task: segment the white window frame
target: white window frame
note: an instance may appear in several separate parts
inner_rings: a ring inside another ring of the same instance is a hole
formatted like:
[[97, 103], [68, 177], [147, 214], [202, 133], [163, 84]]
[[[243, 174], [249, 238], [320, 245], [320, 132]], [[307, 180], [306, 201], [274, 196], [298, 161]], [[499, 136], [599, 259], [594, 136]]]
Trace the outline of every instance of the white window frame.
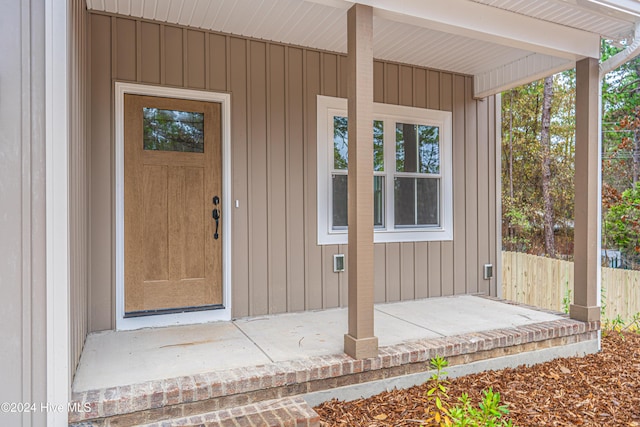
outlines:
[[[453, 241], [453, 198], [452, 163], [452, 112], [377, 103], [373, 103], [373, 120], [384, 120], [384, 141], [385, 211], [383, 215], [385, 222], [384, 227], [374, 227], [374, 243], [392, 242]], [[394, 228], [394, 215], [393, 182], [394, 175], [403, 173], [395, 171], [395, 147], [395, 134], [396, 123], [435, 126], [439, 127], [440, 145], [440, 226], [406, 227]], [[345, 229], [334, 230], [331, 225], [332, 211], [332, 188], [331, 184], [334, 156], [333, 148], [334, 116], [347, 117], [347, 99], [318, 95], [317, 100], [317, 203], [318, 245], [335, 244], [347, 244], [349, 232]]]

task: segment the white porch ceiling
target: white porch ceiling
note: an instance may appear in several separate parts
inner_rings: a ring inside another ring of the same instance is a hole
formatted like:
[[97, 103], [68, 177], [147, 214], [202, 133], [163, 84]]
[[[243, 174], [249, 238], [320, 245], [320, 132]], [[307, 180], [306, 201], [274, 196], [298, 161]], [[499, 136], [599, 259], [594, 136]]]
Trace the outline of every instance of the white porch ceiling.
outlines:
[[[598, 57], [600, 37], [626, 42], [632, 38], [636, 22], [640, 21], [640, 1], [630, 0], [358, 0], [374, 7], [374, 54], [376, 58], [466, 74], [474, 76], [474, 92], [477, 97], [483, 97], [573, 67], [576, 60], [589, 56]], [[332, 51], [346, 53], [346, 11], [353, 4], [353, 0], [86, 0], [88, 9], [268, 40]]]

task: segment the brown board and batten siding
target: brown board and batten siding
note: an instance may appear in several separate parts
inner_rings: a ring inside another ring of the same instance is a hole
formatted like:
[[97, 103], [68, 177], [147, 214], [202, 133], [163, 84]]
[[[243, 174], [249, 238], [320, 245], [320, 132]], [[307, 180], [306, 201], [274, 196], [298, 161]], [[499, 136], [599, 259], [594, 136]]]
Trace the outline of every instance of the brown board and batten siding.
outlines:
[[89, 323], [88, 294], [89, 280], [88, 250], [89, 240], [89, 189], [88, 184], [89, 130], [88, 93], [89, 88], [87, 71], [88, 67], [87, 28], [88, 15], [83, 2], [73, 2], [70, 11], [71, 30], [69, 64], [70, 77], [69, 116], [70, 120], [69, 135], [69, 241], [70, 316], [70, 380], [72, 380], [81, 354], [88, 331]]
[[[235, 317], [346, 306], [347, 274], [333, 272], [333, 253], [347, 253], [347, 245], [317, 245], [316, 95], [346, 97], [346, 59], [345, 55], [134, 19], [94, 13], [91, 17], [92, 158], [91, 330], [114, 328], [114, 249], [113, 81], [129, 81], [231, 93], [231, 162], [232, 200], [239, 200], [239, 207], [226, 207], [226, 215], [232, 214], [232, 310]], [[495, 221], [495, 99], [473, 100], [471, 77], [376, 60], [374, 67], [374, 98], [379, 102], [453, 111], [454, 241], [375, 244], [375, 299], [379, 302], [478, 292], [496, 295], [495, 280], [482, 280], [482, 265], [488, 263], [496, 264]]]

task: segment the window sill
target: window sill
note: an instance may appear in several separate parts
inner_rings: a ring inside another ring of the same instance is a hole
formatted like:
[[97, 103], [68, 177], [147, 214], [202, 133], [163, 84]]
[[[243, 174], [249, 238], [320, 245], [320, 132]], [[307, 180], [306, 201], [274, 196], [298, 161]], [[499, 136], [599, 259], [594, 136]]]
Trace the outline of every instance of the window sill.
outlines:
[[[412, 242], [447, 241], [453, 241], [453, 231], [450, 229], [418, 229], [404, 230], [386, 230], [374, 231], [374, 243]], [[318, 233], [318, 245], [344, 244], [348, 244], [348, 232]]]

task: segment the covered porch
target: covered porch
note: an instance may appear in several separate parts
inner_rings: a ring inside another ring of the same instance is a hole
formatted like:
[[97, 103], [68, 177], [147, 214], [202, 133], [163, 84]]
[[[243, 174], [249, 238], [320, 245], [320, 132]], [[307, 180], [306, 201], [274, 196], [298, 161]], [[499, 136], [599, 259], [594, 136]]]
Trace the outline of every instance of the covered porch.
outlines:
[[536, 363], [556, 358], [587, 354], [598, 350], [598, 324], [575, 321], [564, 315], [517, 305], [489, 297], [466, 295], [375, 305], [375, 329], [380, 345], [378, 357], [357, 361], [343, 353], [342, 342], [348, 316], [346, 308], [240, 319], [234, 321], [133, 331], [110, 331], [90, 334], [74, 381], [72, 399], [78, 408], [91, 407], [86, 413], [79, 411], [70, 415], [70, 422], [93, 420], [91, 425], [106, 426], [138, 425], [169, 420], [179, 426], [180, 420], [214, 420], [221, 410], [259, 404], [264, 401], [301, 395], [311, 407], [334, 397], [347, 400], [370, 395], [396, 387], [406, 387], [424, 382], [428, 378], [429, 360], [437, 355], [446, 357], [450, 362], [449, 373], [454, 376], [485, 370]]
[[[216, 10], [198, 2], [171, 2], [173, 6], [141, 7], [139, 3], [86, 1], [90, 13], [77, 12], [88, 21], [90, 62], [78, 73], [90, 82], [89, 113], [81, 107], [75, 119], [87, 126], [91, 151], [74, 178], [90, 175], [91, 188], [78, 188], [78, 194], [90, 194], [89, 202], [72, 194], [73, 227], [86, 229], [71, 241], [70, 374], [79, 358], [72, 388], [72, 402], [81, 410], [70, 413], [70, 422], [122, 426], [192, 418], [265, 400], [303, 395], [312, 404], [337, 395], [349, 398], [426, 380], [430, 357], [445, 356], [459, 373], [597, 351], [599, 323], [599, 189], [598, 101], [600, 36], [608, 36], [630, 43], [634, 12], [587, 2], [585, 7], [554, 0], [543, 10], [519, 10], [515, 1], [493, 6], [490, 1], [408, 2], [402, 8], [392, 1], [354, 3], [340, 0], [299, 1], [272, 0], [255, 9], [250, 1], [221, 1]], [[118, 154], [121, 113], [114, 89], [120, 83], [225, 94], [231, 102], [222, 133], [229, 143], [221, 168], [224, 250], [219, 263], [227, 321], [118, 332], [124, 313], [123, 181]], [[576, 66], [576, 288], [569, 317], [499, 302], [500, 240], [500, 91]], [[396, 170], [397, 153], [387, 153], [387, 219], [394, 211], [394, 172], [401, 178], [438, 180], [436, 221], [400, 231], [405, 224], [388, 222], [384, 231], [374, 226], [372, 192], [374, 172], [372, 123], [379, 104], [391, 123], [390, 142], [408, 115], [395, 119], [402, 107], [446, 113], [441, 123], [442, 171], [418, 176], [416, 170]], [[348, 112], [327, 109], [323, 118], [331, 122], [342, 114], [349, 117], [349, 175], [334, 173], [331, 159], [322, 164], [321, 151], [333, 153], [333, 138], [320, 135], [322, 96], [348, 99]], [[321, 233], [346, 236], [346, 227], [332, 229], [321, 220], [334, 214], [322, 201], [333, 197], [328, 184], [336, 176], [348, 176], [348, 240], [320, 241]], [[333, 256], [346, 255], [346, 270], [333, 268]], [[288, 25], [277, 25], [286, 13]], [[83, 147], [79, 137], [72, 147]]]

